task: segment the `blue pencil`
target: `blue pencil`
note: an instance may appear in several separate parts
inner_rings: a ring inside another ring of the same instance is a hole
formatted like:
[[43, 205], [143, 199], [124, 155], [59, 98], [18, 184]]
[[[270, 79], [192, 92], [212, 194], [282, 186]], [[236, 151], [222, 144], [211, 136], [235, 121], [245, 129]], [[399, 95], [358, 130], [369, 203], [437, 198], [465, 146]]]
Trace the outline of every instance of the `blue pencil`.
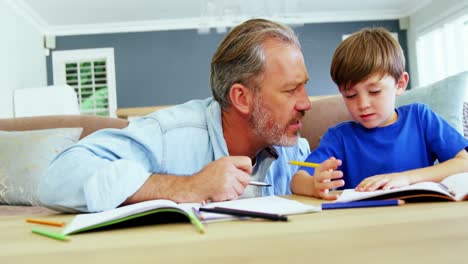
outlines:
[[340, 209], [355, 208], [372, 207], [391, 206], [395, 206], [399, 205], [404, 204], [404, 200], [391, 199], [393, 200], [375, 200], [361, 201], [345, 202], [327, 203], [323, 203], [322, 206], [322, 210]]

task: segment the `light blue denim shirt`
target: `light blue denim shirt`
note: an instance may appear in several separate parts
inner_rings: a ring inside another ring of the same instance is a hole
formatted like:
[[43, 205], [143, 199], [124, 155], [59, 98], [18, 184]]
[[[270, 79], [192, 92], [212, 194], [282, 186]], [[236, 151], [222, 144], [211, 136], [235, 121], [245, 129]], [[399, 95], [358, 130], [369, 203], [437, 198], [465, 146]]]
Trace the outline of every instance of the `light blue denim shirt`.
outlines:
[[[156, 112], [132, 121], [126, 129], [106, 129], [98, 131], [65, 150], [52, 161], [39, 185], [39, 196], [44, 205], [57, 210], [69, 212], [79, 211], [94, 212], [115, 208], [138, 190], [152, 173], [180, 175], [191, 175], [199, 171], [210, 162], [229, 155], [226, 143], [224, 139], [221, 120], [221, 110], [219, 104], [211, 98], [203, 100], [195, 100]], [[300, 139], [297, 145], [292, 147], [277, 147], [265, 149], [258, 154], [252, 177], [257, 180], [263, 180], [273, 185], [259, 191], [246, 189], [246, 197], [258, 195], [283, 195], [291, 193], [289, 185], [292, 176], [299, 167], [288, 165], [288, 160], [304, 160], [310, 152], [309, 145], [305, 139]], [[251, 186], [247, 188], [261, 188]]]

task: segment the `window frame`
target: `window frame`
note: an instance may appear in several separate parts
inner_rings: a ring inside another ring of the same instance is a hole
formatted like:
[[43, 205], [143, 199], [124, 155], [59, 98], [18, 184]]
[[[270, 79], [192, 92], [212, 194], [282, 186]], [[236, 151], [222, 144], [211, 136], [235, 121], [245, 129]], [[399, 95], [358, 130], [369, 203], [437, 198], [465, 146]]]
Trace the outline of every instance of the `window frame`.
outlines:
[[[105, 58], [106, 62], [106, 69], [108, 97], [108, 109], [110, 117], [116, 117], [117, 106], [116, 93], [114, 48], [96, 48], [94, 49], [82, 49], [70, 50], [52, 51], [53, 84], [58, 85], [66, 85], [66, 64], [71, 63], [80, 63], [86, 61], [92, 61]], [[80, 111], [81, 109], [81, 101], [80, 104]]]

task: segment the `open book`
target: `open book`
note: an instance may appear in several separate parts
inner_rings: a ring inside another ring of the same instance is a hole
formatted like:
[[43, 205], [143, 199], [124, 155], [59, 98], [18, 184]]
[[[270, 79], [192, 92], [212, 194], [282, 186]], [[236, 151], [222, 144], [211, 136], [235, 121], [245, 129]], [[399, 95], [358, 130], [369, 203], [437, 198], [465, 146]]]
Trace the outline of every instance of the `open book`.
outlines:
[[461, 201], [468, 200], [468, 173], [460, 173], [448, 177], [439, 183], [431, 182], [424, 182], [418, 183], [404, 187], [386, 190], [380, 190], [368, 192], [359, 192], [352, 189], [348, 189], [344, 190], [336, 202], [347, 202], [361, 200], [401, 199], [408, 201], [428, 201], [432, 200]]
[[[110, 210], [96, 213], [82, 214], [77, 215], [65, 228], [61, 233], [65, 235], [94, 230], [109, 227], [116, 227], [120, 225], [127, 226], [131, 226], [134, 224], [152, 224], [180, 221], [189, 221], [201, 232], [205, 231], [202, 222], [207, 222], [217, 220], [231, 220], [240, 218], [229, 215], [203, 212], [197, 212], [201, 205], [198, 203], [184, 203], [178, 204], [169, 200], [151, 200], [117, 208]], [[214, 207], [218, 206], [235, 209], [265, 213], [271, 213], [285, 215], [321, 211], [320, 207], [308, 205], [292, 200], [275, 196], [260, 197], [213, 203], [203, 206], [206, 207]], [[195, 212], [200, 215], [197, 216]]]

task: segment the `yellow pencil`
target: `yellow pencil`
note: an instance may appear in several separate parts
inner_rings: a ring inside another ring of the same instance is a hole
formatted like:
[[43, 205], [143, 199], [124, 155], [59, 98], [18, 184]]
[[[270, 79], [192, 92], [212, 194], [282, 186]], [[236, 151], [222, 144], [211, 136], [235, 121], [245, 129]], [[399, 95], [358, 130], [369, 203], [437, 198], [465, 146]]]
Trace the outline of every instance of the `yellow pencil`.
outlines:
[[35, 219], [30, 218], [26, 219], [26, 222], [33, 223], [48, 225], [53, 226], [62, 227], [66, 224], [64, 222], [50, 221], [52, 220]]
[[319, 164], [315, 163], [308, 162], [296, 161], [293, 160], [288, 162], [290, 163], [288, 164], [295, 165], [308, 167], [312, 167], [315, 168], [319, 166]]

